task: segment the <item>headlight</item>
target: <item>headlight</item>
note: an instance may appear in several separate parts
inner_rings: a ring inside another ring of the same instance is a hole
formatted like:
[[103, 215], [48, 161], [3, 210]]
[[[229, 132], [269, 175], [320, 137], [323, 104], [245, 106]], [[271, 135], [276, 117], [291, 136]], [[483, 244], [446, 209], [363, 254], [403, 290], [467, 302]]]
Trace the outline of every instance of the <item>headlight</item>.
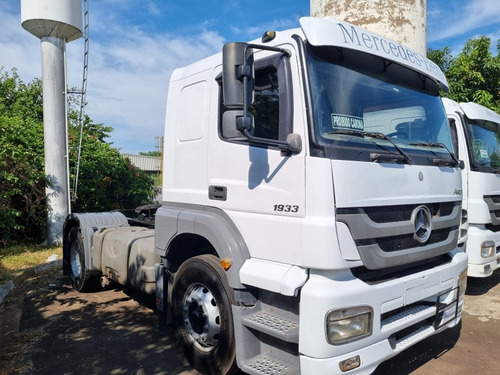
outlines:
[[358, 307], [329, 311], [326, 316], [326, 336], [329, 343], [334, 345], [338, 345], [372, 335], [372, 329], [373, 309], [368, 306], [362, 306]]
[[483, 241], [481, 245], [481, 256], [484, 258], [490, 257], [494, 255], [495, 253], [495, 243], [492, 241]]
[[467, 269], [465, 269], [461, 274], [459, 277], [458, 281], [459, 293], [459, 299], [461, 299], [464, 297], [467, 285]]

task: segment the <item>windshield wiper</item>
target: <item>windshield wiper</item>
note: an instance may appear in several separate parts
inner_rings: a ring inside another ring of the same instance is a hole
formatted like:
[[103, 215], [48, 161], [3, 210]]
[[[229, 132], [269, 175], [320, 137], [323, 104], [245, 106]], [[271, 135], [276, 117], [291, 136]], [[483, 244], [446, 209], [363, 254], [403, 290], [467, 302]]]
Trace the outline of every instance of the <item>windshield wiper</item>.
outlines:
[[463, 170], [463, 162], [460, 162], [452, 152], [447, 148], [445, 144], [438, 142], [428, 142], [420, 141], [409, 143], [409, 145], [415, 146], [419, 146], [435, 148], [443, 148], [447, 151], [451, 158], [452, 159], [436, 157], [432, 159], [433, 164], [440, 166], [445, 166], [454, 167], [458, 166]]
[[386, 161], [393, 161], [398, 162], [409, 163], [410, 159], [408, 155], [398, 146], [389, 138], [385, 134], [378, 132], [369, 132], [357, 130], [336, 130], [328, 133], [329, 134], [336, 134], [349, 135], [361, 137], [366, 137], [385, 140], [392, 144], [399, 154], [389, 153], [371, 153], [370, 156], [371, 160], [375, 162]]
[[416, 146], [421, 146], [437, 148], [444, 148], [448, 150], [444, 144], [442, 143], [436, 142], [432, 142], [418, 141], [416, 142], [408, 143], [409, 145]]

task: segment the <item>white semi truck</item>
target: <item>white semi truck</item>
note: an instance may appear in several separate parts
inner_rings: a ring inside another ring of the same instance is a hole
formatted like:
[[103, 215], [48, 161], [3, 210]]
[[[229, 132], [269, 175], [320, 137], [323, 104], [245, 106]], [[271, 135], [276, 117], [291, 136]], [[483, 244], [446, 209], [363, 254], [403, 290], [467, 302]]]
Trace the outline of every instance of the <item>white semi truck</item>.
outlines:
[[455, 136], [455, 153], [466, 164], [462, 173], [463, 199], [463, 209], [467, 211], [467, 217], [462, 236], [469, 261], [468, 270], [468, 276], [477, 277], [487, 277], [500, 267], [500, 115], [489, 109], [476, 103], [459, 103], [447, 98], [442, 98], [449, 119], [452, 132]]
[[185, 354], [192, 366], [203, 374], [227, 374], [238, 368], [248, 374], [367, 374], [373, 372], [380, 363], [429, 336], [459, 324], [466, 284], [467, 256], [456, 248], [461, 220], [461, 177], [444, 108], [437, 87], [446, 88], [446, 79], [437, 66], [415, 51], [371, 32], [333, 18], [301, 18], [299, 29], [265, 33], [261, 40], [250, 43], [227, 43], [221, 52], [173, 72], [169, 85], [165, 128], [163, 202], [155, 214], [155, 228], [140, 225], [117, 212], [70, 214], [64, 226], [64, 270], [78, 290], [84, 291], [100, 276], [103, 285], [110, 280], [156, 295], [157, 306], [165, 322], [172, 324]]

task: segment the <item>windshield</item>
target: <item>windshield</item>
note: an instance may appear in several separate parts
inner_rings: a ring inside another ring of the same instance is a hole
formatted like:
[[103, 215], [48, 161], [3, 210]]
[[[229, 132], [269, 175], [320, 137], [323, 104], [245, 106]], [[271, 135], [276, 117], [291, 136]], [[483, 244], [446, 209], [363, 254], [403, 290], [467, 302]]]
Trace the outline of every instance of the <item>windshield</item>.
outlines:
[[409, 69], [374, 56], [355, 51], [329, 47], [315, 47], [308, 45], [307, 50], [307, 60], [314, 125], [312, 131], [312, 155], [338, 159], [377, 162], [388, 161], [427, 165], [440, 165], [439, 160], [449, 163], [455, 157], [448, 151], [453, 149], [446, 115], [435, 82]]
[[469, 147], [471, 155], [472, 164], [484, 171], [497, 172], [500, 167], [500, 134], [499, 125], [491, 122], [466, 119], [466, 129], [468, 136]]

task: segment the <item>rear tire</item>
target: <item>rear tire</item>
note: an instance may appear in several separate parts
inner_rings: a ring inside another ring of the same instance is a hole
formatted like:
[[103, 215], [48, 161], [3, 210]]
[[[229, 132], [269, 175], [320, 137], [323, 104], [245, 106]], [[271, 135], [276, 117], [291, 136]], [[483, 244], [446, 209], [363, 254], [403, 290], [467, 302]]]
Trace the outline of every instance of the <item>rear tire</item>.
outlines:
[[70, 269], [70, 279], [74, 289], [80, 292], [87, 292], [96, 288], [96, 275], [85, 267], [85, 254], [82, 236], [78, 227], [74, 227], [70, 229], [68, 236]]
[[175, 277], [172, 293], [172, 309], [176, 335], [182, 347], [184, 354], [193, 368], [203, 374], [229, 374], [236, 369], [236, 357], [232, 307], [234, 300], [233, 292], [228, 283], [226, 275], [217, 257], [210, 255], [202, 255], [187, 260], [179, 269]]

